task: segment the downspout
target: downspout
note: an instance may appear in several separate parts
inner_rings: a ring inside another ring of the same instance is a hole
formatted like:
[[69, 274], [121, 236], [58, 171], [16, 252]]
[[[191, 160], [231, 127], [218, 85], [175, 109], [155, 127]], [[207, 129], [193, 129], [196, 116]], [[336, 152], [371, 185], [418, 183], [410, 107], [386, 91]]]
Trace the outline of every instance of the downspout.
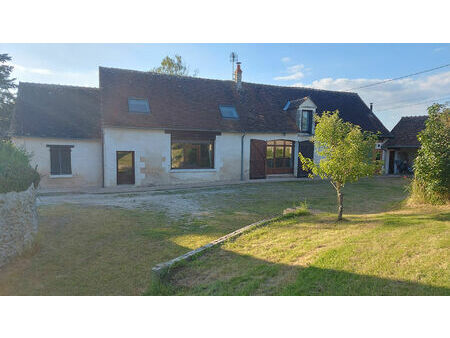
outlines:
[[241, 138], [241, 181], [244, 181], [244, 138], [246, 134], [245, 131], [244, 131]]
[[104, 155], [104, 132], [103, 127], [101, 131], [102, 139], [102, 150], [101, 154], [102, 160], [102, 188], [106, 187], [105, 186], [105, 172]]

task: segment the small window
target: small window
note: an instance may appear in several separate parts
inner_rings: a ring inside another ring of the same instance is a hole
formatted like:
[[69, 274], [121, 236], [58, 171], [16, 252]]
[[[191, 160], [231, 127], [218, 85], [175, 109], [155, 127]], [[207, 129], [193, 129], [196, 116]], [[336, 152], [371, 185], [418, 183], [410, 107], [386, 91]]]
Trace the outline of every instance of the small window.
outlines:
[[129, 112], [136, 113], [141, 113], [146, 114], [150, 113], [150, 111], [149, 104], [147, 99], [141, 99], [129, 98], [128, 101], [128, 108]]
[[232, 119], [238, 119], [239, 117], [237, 112], [234, 106], [224, 106], [220, 105], [219, 107], [221, 114], [223, 118]]
[[301, 132], [310, 133], [312, 132], [312, 110], [303, 110], [301, 111], [300, 122], [300, 128]]
[[62, 145], [47, 145], [50, 149], [51, 175], [72, 175], [71, 166], [71, 148], [74, 146]]

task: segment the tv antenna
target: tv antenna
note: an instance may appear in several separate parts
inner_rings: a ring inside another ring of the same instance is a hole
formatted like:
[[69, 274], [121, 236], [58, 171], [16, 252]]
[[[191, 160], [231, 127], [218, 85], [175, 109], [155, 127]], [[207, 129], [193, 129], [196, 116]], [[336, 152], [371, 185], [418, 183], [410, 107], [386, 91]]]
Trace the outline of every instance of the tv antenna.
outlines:
[[238, 56], [237, 53], [233, 52], [231, 52], [230, 57], [230, 61], [232, 64], [232, 79], [234, 82], [235, 78], [235, 64], [238, 60]]

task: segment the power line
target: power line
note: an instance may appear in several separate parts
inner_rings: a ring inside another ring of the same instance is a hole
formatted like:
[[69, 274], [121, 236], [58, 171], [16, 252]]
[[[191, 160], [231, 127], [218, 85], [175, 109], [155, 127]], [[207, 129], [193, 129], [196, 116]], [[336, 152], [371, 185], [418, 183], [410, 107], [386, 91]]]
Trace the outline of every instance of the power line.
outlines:
[[366, 85], [358, 87], [347, 89], [343, 91], [348, 91], [365, 88], [374, 86], [398, 80], [417, 75], [433, 71], [435, 70], [444, 68], [450, 66], [450, 64], [446, 64], [441, 66], [411, 74], [395, 78], [382, 81], [371, 84]]
[[410, 104], [406, 105], [390, 107], [384, 108], [378, 112], [381, 112], [394, 109], [398, 109], [411, 106], [423, 104], [428, 102], [439, 101], [446, 99], [449, 99], [450, 101], [450, 95], [446, 95], [448, 96], [443, 96], [445, 97], [431, 99], [423, 100], [420, 102]]
[[[400, 101], [391, 103], [388, 103], [384, 105], [383, 104], [379, 104], [379, 106], [383, 107], [385, 106], [388, 108], [382, 108], [385, 109], [392, 109], [393, 107], [402, 106], [407, 106], [412, 104], [416, 104], [415, 102], [411, 103], [411, 100], [404, 100]], [[450, 93], [448, 94], [446, 94], [443, 96], [435, 98], [426, 98], [419, 100], [417, 104], [420, 104], [421, 102], [425, 102], [429, 101], [446, 99], [446, 98], [450, 97]]]

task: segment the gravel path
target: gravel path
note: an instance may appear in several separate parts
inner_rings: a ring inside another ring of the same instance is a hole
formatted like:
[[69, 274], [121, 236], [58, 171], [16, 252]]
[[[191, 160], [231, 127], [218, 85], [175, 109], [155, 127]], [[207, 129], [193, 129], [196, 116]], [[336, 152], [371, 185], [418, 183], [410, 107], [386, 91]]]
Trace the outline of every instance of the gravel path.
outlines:
[[[199, 202], [203, 199], [208, 198], [208, 195], [222, 193], [223, 189], [199, 189], [193, 192], [151, 192], [133, 193], [129, 194], [125, 193], [111, 194], [68, 194], [53, 196], [42, 196], [38, 197], [38, 206], [69, 204], [73, 204], [91, 206], [102, 206], [119, 207], [129, 209], [137, 209], [162, 211], [172, 217], [176, 217], [184, 215], [203, 215], [207, 214], [211, 211]], [[228, 194], [232, 189], [228, 189], [225, 190]]]

